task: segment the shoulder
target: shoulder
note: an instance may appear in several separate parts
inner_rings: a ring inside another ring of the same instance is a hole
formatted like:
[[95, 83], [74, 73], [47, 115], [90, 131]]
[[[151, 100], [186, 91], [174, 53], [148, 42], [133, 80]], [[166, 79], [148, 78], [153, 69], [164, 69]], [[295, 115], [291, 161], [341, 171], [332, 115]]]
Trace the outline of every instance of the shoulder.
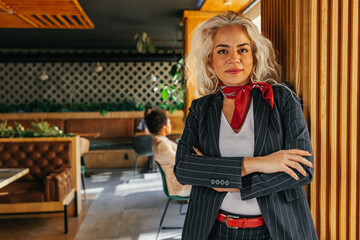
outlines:
[[292, 89], [291, 88], [288, 84], [284, 83], [279, 83], [277, 84], [272, 84], [273, 91], [274, 95], [274, 97], [279, 99], [281, 100], [285, 100], [292, 96], [296, 97], [297, 99], [295, 91]]
[[172, 144], [171, 140], [165, 137], [162, 137], [154, 136], [153, 148], [154, 154], [158, 155], [155, 157], [159, 157], [159, 155], [166, 154], [174, 153], [176, 150], [176, 145], [175, 148]]
[[290, 85], [286, 83], [277, 83], [279, 84], [274, 84], [272, 85], [274, 97], [274, 102], [279, 106], [281, 106], [281, 108], [288, 106], [290, 107], [301, 106], [299, 99], [297, 96], [296, 92], [292, 89]]
[[156, 145], [161, 148], [161, 147], [165, 147], [171, 145], [170, 141], [168, 138], [160, 136], [155, 135], [154, 137], [153, 135], [153, 140]]
[[196, 110], [203, 109], [207, 107], [214, 102], [215, 99], [220, 98], [221, 98], [221, 94], [219, 91], [218, 93], [212, 94], [207, 95], [193, 100], [191, 106], [192, 110]]

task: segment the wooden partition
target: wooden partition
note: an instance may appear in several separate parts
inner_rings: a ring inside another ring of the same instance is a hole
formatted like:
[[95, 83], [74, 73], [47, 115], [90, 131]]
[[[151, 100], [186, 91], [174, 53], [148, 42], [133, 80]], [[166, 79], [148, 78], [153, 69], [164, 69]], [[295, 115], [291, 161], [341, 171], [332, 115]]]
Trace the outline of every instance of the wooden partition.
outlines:
[[[66, 132], [87, 133], [92, 132], [99, 132], [100, 134], [99, 138], [107, 138], [132, 137], [135, 131], [136, 125], [144, 115], [144, 111], [119, 111], [115, 112], [108, 112], [105, 116], [98, 112], [77, 112], [55, 113], [0, 113], [0, 121], [7, 120], [9, 124], [15, 121], [22, 123], [26, 127], [32, 126], [28, 121], [36, 121], [46, 120], [50, 122], [50, 124], [62, 121], [63, 130]], [[172, 125], [172, 134], [181, 134], [184, 126], [183, 116], [184, 116], [182, 109], [171, 113], [167, 111], [167, 115], [171, 121]]]
[[262, 31], [269, 36], [279, 53], [279, 58], [283, 66], [283, 79], [293, 85], [302, 99], [304, 106], [304, 114], [310, 127], [313, 152], [315, 159], [315, 175], [311, 188], [310, 205], [316, 228], [320, 239], [335, 240], [360, 239], [360, 157], [359, 153], [360, 139], [360, 124], [359, 120], [360, 110], [359, 65], [359, 0], [306, 0], [302, 1], [280, 0], [269, 0], [261, 2]]

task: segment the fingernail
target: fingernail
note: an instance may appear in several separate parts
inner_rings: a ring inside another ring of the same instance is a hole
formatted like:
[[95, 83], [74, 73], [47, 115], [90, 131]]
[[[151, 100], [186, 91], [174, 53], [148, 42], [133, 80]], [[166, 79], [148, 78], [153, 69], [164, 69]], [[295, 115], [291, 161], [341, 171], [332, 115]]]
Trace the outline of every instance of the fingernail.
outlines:
[[311, 155], [313, 154], [309, 151], [307, 152]]

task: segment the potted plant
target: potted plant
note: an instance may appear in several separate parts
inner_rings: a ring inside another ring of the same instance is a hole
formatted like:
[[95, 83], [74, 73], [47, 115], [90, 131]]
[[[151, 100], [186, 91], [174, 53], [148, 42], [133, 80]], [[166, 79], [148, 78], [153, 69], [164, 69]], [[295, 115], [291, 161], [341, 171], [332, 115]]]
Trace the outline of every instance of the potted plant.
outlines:
[[172, 112], [176, 110], [179, 110], [183, 108], [184, 91], [183, 87], [184, 81], [184, 61], [182, 58], [176, 63], [178, 64], [173, 65], [170, 71], [170, 73], [172, 76], [172, 85], [168, 85], [158, 84], [154, 89], [154, 91], [160, 91], [163, 104], [161, 104], [161, 107]]

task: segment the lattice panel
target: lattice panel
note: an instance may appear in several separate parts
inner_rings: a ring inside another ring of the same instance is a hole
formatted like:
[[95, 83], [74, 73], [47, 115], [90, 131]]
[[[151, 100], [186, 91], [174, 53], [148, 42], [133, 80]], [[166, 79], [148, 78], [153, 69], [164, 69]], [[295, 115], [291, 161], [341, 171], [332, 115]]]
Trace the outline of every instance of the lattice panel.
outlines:
[[[81, 63], [0, 63], [0, 103], [9, 104], [26, 104], [35, 100], [42, 101], [47, 100], [61, 104], [70, 103], [107, 103], [124, 101], [125, 99], [136, 100], [144, 105], [149, 104], [159, 106], [161, 102], [160, 92], [153, 92], [153, 88], [158, 84], [171, 84], [171, 76], [169, 72], [174, 62], [113, 62], [101, 63], [104, 70], [99, 73], [93, 71], [94, 63]], [[47, 81], [43, 81], [39, 80], [39, 76], [44, 69], [50, 77]], [[157, 78], [157, 82], [152, 82], [146, 78], [152, 71]]]

